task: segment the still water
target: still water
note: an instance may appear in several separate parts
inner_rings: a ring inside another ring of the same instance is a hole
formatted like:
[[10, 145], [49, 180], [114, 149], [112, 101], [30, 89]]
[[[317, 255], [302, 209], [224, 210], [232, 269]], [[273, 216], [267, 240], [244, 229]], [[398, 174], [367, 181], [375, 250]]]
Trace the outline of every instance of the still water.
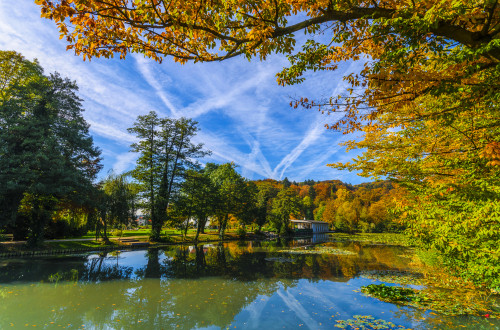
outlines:
[[[154, 249], [33, 258], [25, 258], [0, 260], [0, 329], [42, 328], [91, 329], [335, 329], [341, 320], [352, 319], [354, 315], [371, 316], [394, 324], [393, 328], [430, 329], [434, 328], [447, 329], [452, 328], [491, 329], [500, 328], [498, 321], [475, 317], [445, 317], [435, 313], [378, 301], [359, 292], [361, 286], [380, 282], [363, 276], [378, 271], [409, 271], [410, 250], [395, 246], [362, 244], [358, 242], [334, 242], [327, 235], [313, 240], [215, 243], [195, 246], [172, 246]], [[315, 253], [318, 247], [326, 248], [329, 253]]]

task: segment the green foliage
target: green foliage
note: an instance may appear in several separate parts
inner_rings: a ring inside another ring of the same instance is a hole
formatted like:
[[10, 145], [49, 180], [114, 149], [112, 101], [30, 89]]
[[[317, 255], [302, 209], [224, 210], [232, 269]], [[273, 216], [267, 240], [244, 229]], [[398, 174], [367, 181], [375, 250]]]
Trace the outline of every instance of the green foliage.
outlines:
[[384, 284], [375, 285], [377, 284], [369, 284], [371, 285], [361, 287], [362, 292], [366, 293], [386, 301], [393, 301], [395, 302], [400, 301], [404, 301], [421, 300], [415, 295], [415, 291], [412, 289], [394, 286], [387, 286]]
[[132, 171], [132, 175], [140, 184], [142, 196], [145, 202], [143, 207], [149, 214], [152, 221], [151, 239], [160, 239], [161, 228], [167, 219], [167, 210], [183, 179], [184, 172], [188, 169], [198, 167], [197, 159], [210, 153], [203, 150], [203, 144], [193, 144], [191, 140], [198, 130], [197, 122], [191, 119], [183, 118], [176, 119], [166, 118], [161, 118], [153, 110], [147, 115], [139, 116], [133, 126], [127, 130], [136, 135], [140, 141], [131, 145], [132, 151], [140, 153], [136, 168]]
[[111, 235], [117, 237], [121, 238], [123, 235], [124, 231], [120, 228], [116, 228], [116, 229], [111, 230]]
[[[68, 237], [81, 237], [87, 233], [87, 227], [85, 221], [82, 223], [75, 222], [70, 219], [66, 219], [53, 219], [49, 222], [45, 231], [45, 237], [49, 239], [61, 238]], [[79, 216], [84, 217], [84, 214], [80, 214]]]
[[[496, 290], [500, 290], [500, 247], [498, 243], [500, 239], [500, 205], [497, 198], [489, 198], [483, 195], [482, 199], [478, 198], [470, 199], [470, 195], [464, 195], [459, 191], [453, 191], [449, 189], [442, 191], [430, 190], [427, 198], [420, 196], [416, 208], [410, 207], [405, 208], [405, 220], [408, 235], [416, 240], [423, 248], [439, 252], [441, 261], [458, 275], [478, 285], [488, 287]], [[499, 188], [493, 188], [489, 193], [497, 192]]]
[[422, 273], [417, 273], [409, 271], [391, 270], [369, 270], [360, 272], [359, 276], [365, 278], [379, 281], [389, 283], [401, 284], [406, 285], [425, 285], [426, 282]]
[[324, 221], [323, 214], [326, 208], [326, 204], [325, 203], [321, 203], [319, 207], [314, 210], [314, 220], [319, 221]]
[[405, 328], [397, 325], [391, 322], [386, 321], [381, 319], [376, 319], [370, 315], [354, 315], [353, 319], [343, 320], [338, 320], [334, 327], [345, 329], [356, 329], [365, 330], [376, 329], [397, 330], [395, 329], [401, 330], [405, 330]]
[[5, 231], [4, 229], [0, 229], [0, 242], [8, 240], [7, 239], [7, 234], [6, 236]]
[[100, 151], [94, 145], [82, 113], [81, 99], [76, 95], [78, 88], [75, 83], [61, 77], [57, 73], [45, 76], [42, 69], [37, 62], [29, 62], [18, 53], [0, 51], [0, 79], [2, 86], [0, 97], [0, 183], [0, 224], [10, 223], [17, 227], [28, 226], [28, 241], [30, 245], [39, 245], [43, 239], [45, 228], [56, 211], [63, 209], [82, 209], [91, 207], [93, 202], [91, 197], [94, 189], [92, 182], [100, 169], [99, 160]]
[[[492, 307], [492, 301], [489, 301], [490, 295], [473, 287], [465, 287], [462, 279], [456, 278], [452, 278], [447, 274], [441, 274], [445, 277], [439, 281], [435, 281], [428, 273], [425, 277], [416, 277], [411, 274], [389, 272], [378, 274], [373, 272], [370, 274], [361, 276], [373, 279], [401, 284], [412, 284], [425, 285], [424, 289], [418, 290], [394, 286], [386, 286], [385, 284], [362, 286], [361, 291], [365, 294], [379, 299], [383, 301], [405, 305], [427, 310], [432, 310], [440, 313], [444, 315], [483, 315], [490, 312], [495, 318], [496, 313]], [[450, 283], [442, 287], [446, 280]]]
[[56, 284], [57, 285], [59, 281], [69, 281], [74, 282], [78, 281], [78, 270], [76, 269], [71, 269], [70, 271], [64, 272], [59, 272], [49, 275], [48, 280], [48, 281]]
[[126, 175], [116, 175], [112, 173], [100, 184], [106, 197], [105, 200], [105, 208], [107, 225], [115, 225], [120, 227], [129, 225], [132, 219], [135, 219], [135, 212], [138, 206], [138, 186], [127, 181]]
[[[196, 220], [197, 226], [197, 232], [195, 241], [204, 229], [209, 217], [214, 214], [217, 200], [217, 191], [206, 171], [202, 170], [201, 171], [189, 170], [184, 173], [185, 180], [181, 185], [181, 189], [173, 204], [173, 208], [180, 217], [178, 220], [182, 224], [186, 218], [191, 218]], [[186, 231], [188, 226], [186, 221]]]
[[285, 188], [281, 190], [273, 201], [272, 208], [272, 224], [279, 234], [285, 236], [290, 234], [290, 215], [300, 215], [301, 206], [301, 202], [299, 198], [293, 189], [289, 188], [285, 189]]
[[259, 191], [257, 186], [254, 182], [245, 180], [246, 185], [244, 194], [242, 196], [242, 201], [241, 199], [242, 207], [238, 213], [234, 215], [239, 222], [240, 226], [244, 226], [249, 225], [254, 223], [258, 223], [260, 214], [259, 213], [259, 196], [258, 197]]
[[273, 198], [275, 198], [279, 190], [269, 183], [265, 183], [258, 186], [258, 192], [256, 198], [256, 214], [255, 223], [258, 227], [258, 231], [267, 223], [271, 222], [272, 212], [272, 204]]
[[245, 239], [247, 231], [246, 230], [243, 226], [242, 226], [237, 229], [236, 234], [239, 238], [240, 239]]
[[245, 180], [240, 174], [236, 172], [234, 163], [227, 163], [221, 165], [207, 164], [206, 170], [207, 170], [211, 181], [217, 191], [217, 200], [215, 204], [215, 210], [214, 215], [218, 223], [220, 237], [223, 237], [230, 215], [237, 216], [245, 212], [245, 208], [249, 205], [246, 203], [248, 200], [248, 187]]

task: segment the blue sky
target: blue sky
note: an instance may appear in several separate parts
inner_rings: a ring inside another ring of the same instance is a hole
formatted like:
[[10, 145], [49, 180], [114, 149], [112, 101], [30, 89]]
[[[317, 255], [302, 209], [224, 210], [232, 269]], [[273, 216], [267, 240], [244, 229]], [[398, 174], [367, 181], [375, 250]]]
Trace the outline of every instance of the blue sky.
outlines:
[[47, 73], [56, 71], [78, 83], [85, 110], [84, 114], [96, 143], [102, 150], [104, 168], [100, 176], [112, 169], [119, 174], [133, 168], [137, 155], [129, 151], [129, 145], [136, 139], [125, 130], [132, 125], [136, 117], [154, 110], [163, 116], [178, 117], [183, 116], [193, 118], [199, 122], [200, 131], [195, 142], [202, 142], [213, 154], [201, 162], [233, 162], [237, 164], [242, 175], [250, 179], [272, 178], [279, 180], [287, 177], [292, 181], [337, 179], [355, 184], [369, 180], [352, 173], [339, 171], [329, 168], [326, 164], [339, 161], [347, 161], [356, 155], [353, 151], [348, 153], [337, 144], [352, 137], [324, 129], [324, 124], [335, 121], [335, 115], [326, 116], [314, 110], [292, 109], [289, 105], [292, 98], [304, 96], [310, 99], [327, 97], [341, 93], [347, 86], [342, 80], [342, 75], [358, 70], [360, 63], [343, 63], [336, 73], [310, 74], [302, 85], [283, 87], [277, 85], [275, 74], [288, 63], [284, 56], [271, 56], [264, 63], [255, 59], [250, 62], [243, 58], [236, 58], [216, 63], [190, 63], [182, 66], [167, 58], [161, 65], [136, 54], [128, 56], [126, 60], [112, 59], [95, 59], [85, 62], [71, 51], [66, 51], [66, 42], [60, 39], [54, 22], [40, 18], [39, 8], [31, 1], [0, 0], [0, 50], [16, 50], [30, 60], [37, 58]]

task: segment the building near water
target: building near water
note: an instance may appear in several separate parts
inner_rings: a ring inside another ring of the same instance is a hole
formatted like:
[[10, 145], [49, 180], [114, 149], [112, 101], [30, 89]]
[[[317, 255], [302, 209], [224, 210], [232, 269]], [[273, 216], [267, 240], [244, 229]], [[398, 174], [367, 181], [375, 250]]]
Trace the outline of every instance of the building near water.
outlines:
[[304, 219], [305, 220], [290, 220], [292, 230], [297, 234], [313, 234], [324, 233], [329, 231], [329, 223], [322, 221], [308, 220]]

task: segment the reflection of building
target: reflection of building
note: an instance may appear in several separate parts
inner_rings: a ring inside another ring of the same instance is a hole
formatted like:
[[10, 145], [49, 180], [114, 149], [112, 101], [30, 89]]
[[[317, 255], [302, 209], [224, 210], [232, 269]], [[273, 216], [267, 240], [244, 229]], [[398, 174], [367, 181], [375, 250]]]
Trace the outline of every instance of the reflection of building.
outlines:
[[330, 237], [328, 234], [324, 233], [319, 233], [321, 234], [314, 234], [310, 236], [305, 237], [301, 237], [294, 239], [293, 244], [294, 246], [298, 246], [314, 244], [322, 243], [327, 242], [329, 241]]
[[[203, 244], [205, 245], [201, 245], [203, 248], [203, 253], [206, 254], [209, 249], [209, 248], [213, 248], [216, 247], [212, 244]], [[196, 253], [196, 247], [194, 246], [190, 246], [189, 245], [188, 250], [190, 254], [195, 253]]]
[[327, 222], [310, 220], [303, 219], [305, 220], [290, 220], [291, 222], [291, 226], [295, 233], [298, 234], [311, 234], [324, 233], [329, 231], [328, 224]]

